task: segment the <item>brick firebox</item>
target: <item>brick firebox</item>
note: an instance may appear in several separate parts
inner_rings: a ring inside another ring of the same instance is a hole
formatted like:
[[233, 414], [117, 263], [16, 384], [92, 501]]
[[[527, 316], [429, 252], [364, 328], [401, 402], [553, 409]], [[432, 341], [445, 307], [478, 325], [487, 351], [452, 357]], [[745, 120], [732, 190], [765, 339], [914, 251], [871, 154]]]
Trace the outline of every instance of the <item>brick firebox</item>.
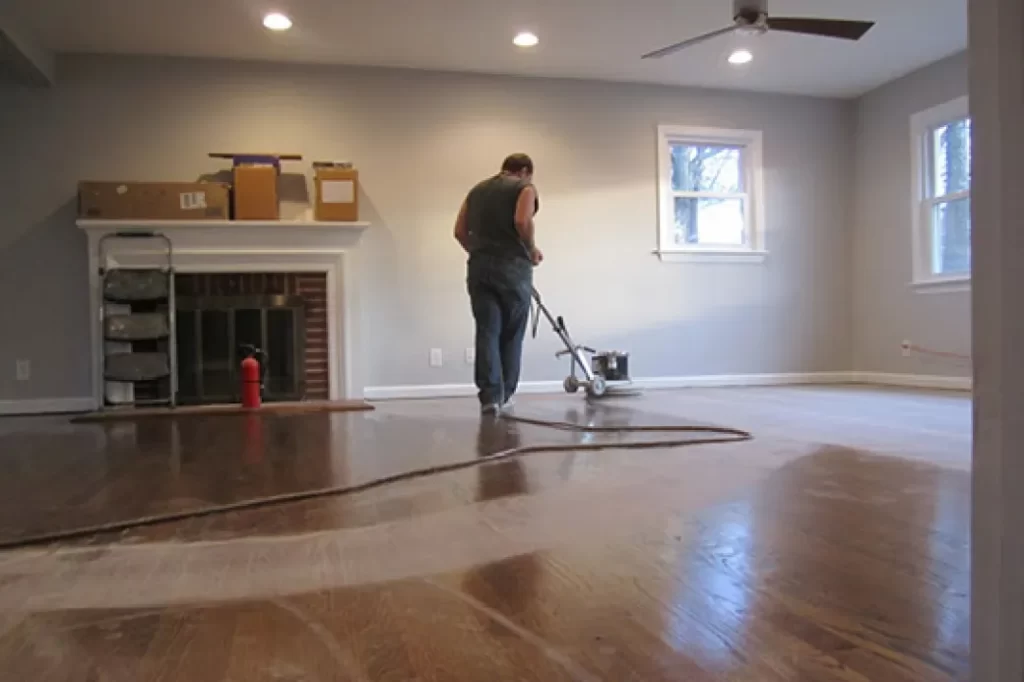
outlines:
[[280, 295], [301, 297], [305, 311], [303, 367], [305, 382], [304, 400], [326, 400], [329, 396], [329, 362], [327, 324], [327, 276], [323, 273], [178, 273], [176, 277], [176, 294], [183, 297], [252, 296], [267, 296]]

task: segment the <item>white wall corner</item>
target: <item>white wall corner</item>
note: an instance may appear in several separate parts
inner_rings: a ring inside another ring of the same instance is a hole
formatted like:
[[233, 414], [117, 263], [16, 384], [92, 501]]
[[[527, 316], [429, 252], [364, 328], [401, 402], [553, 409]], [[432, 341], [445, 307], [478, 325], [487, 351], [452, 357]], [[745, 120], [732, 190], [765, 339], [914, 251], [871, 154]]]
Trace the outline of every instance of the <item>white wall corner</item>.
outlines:
[[55, 83], [56, 65], [55, 55], [43, 46], [22, 26], [7, 14], [0, 13], [0, 62], [6, 62], [11, 66], [10, 70], [21, 83], [33, 86], [50, 86]]
[[1020, 324], [1020, 293], [1024, 285], [1024, 233], [1019, 227], [1024, 208], [1024, 168], [1019, 161], [1024, 152], [1024, 62], [1024, 4], [1019, 0], [970, 0], [969, 5], [969, 83], [974, 130], [972, 142], [972, 335], [971, 344], [975, 379], [973, 411], [973, 450], [971, 479], [970, 576], [971, 679], [1014, 682], [1024, 679], [1024, 614], [1024, 541], [1020, 529], [1024, 506], [1024, 459], [1019, 455], [1024, 436], [1024, 421], [1019, 416], [1024, 410], [1024, 368], [1019, 352], [1024, 343], [1024, 325]]

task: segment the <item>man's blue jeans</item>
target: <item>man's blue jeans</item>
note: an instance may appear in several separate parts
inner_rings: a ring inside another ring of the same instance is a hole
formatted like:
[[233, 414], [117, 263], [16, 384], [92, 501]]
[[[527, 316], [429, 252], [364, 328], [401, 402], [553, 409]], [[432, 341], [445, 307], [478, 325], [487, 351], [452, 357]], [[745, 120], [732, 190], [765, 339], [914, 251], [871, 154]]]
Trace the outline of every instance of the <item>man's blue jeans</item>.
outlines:
[[467, 286], [476, 327], [476, 338], [475, 380], [481, 405], [504, 404], [516, 392], [520, 374], [522, 346], [530, 314], [530, 304], [532, 292], [532, 264], [521, 258], [504, 258], [474, 253], [469, 260], [467, 271]]

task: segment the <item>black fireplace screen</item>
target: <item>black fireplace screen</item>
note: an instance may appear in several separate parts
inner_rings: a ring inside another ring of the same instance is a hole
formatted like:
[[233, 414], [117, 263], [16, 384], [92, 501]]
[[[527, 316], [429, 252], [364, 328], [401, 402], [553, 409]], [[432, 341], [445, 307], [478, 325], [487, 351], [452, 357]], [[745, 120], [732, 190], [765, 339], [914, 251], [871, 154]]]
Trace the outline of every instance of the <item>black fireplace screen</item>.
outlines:
[[301, 401], [305, 392], [304, 344], [305, 314], [302, 297], [282, 295], [218, 296], [178, 297], [176, 302], [179, 403], [188, 404], [208, 404], [238, 402], [241, 396], [240, 362], [246, 356], [242, 346], [249, 345], [262, 349], [266, 355], [264, 401]]

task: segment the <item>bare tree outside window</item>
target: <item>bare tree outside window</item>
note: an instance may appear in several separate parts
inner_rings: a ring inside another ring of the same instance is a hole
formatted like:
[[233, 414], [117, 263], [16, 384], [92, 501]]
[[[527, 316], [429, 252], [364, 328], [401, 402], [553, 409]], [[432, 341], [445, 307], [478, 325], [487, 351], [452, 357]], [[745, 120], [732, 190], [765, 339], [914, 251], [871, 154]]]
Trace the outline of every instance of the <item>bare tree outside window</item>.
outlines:
[[675, 244], [680, 245], [715, 245], [732, 247], [743, 246], [747, 243], [742, 149], [738, 147], [688, 144], [672, 144], [670, 149], [671, 167], [671, 183], [673, 194], [675, 221]]
[[658, 125], [658, 256], [664, 262], [762, 263], [767, 255], [765, 236], [762, 132], [757, 130], [670, 125]]
[[971, 174], [971, 120], [965, 118], [935, 127], [930, 131], [929, 140], [931, 167], [928, 180], [928, 190], [931, 208], [931, 256], [933, 273], [937, 275], [950, 275], [969, 274], [971, 267], [970, 238], [971, 224], [970, 196]]
[[969, 98], [963, 96], [913, 114], [910, 118], [912, 149], [911, 160], [914, 208], [911, 220], [912, 233], [913, 287], [926, 289], [934, 287], [957, 289], [971, 278], [971, 181], [972, 127]]

